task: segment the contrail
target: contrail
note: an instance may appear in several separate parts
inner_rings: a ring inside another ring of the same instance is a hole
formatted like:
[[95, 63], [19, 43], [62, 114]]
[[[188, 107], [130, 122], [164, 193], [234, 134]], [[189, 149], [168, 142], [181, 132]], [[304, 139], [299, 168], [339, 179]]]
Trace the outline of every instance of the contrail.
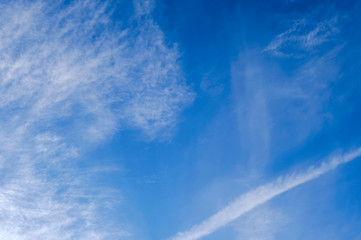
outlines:
[[238, 198], [223, 209], [201, 223], [192, 227], [189, 231], [179, 233], [168, 239], [171, 240], [195, 240], [210, 234], [258, 206], [268, 201], [274, 197], [283, 193], [297, 186], [312, 180], [334, 169], [340, 165], [351, 161], [361, 156], [361, 147], [356, 150], [349, 152], [345, 155], [336, 157], [324, 162], [319, 167], [311, 166], [309, 169], [302, 173], [295, 173], [278, 178], [277, 180], [259, 187], [238, 197]]

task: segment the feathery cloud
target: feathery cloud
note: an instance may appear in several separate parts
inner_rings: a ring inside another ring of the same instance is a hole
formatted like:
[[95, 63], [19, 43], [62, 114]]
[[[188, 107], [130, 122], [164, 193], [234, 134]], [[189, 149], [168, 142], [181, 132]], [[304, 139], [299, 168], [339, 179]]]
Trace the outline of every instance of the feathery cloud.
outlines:
[[284, 32], [277, 35], [275, 39], [271, 41], [264, 51], [271, 54], [275, 56], [284, 57], [295, 56], [304, 54], [306, 52], [312, 51], [316, 47], [317, 47], [326, 42], [332, 40], [334, 36], [340, 32], [339, 25], [340, 21], [340, 17], [336, 16], [331, 18], [320, 21], [311, 21], [308, 19], [313, 17], [312, 16], [308, 16], [304, 18], [297, 19], [292, 27]]
[[347, 163], [361, 156], [361, 147], [342, 156], [332, 158], [331, 160], [323, 162], [319, 167], [311, 166], [306, 172], [300, 173], [295, 173], [279, 178], [275, 181], [257, 188], [240, 196], [234, 201], [218, 212], [198, 225], [193, 226], [188, 232], [181, 232], [170, 238], [172, 240], [190, 240], [199, 239], [212, 233], [260, 205], [279, 195], [300, 185], [317, 178], [322, 175], [334, 169], [340, 165]]
[[109, 1], [39, 1], [17, 0], [0, 3], [0, 172], [0, 236], [5, 239], [118, 239], [129, 235], [125, 223], [113, 228], [111, 209], [119, 204], [121, 198], [119, 192], [113, 189], [98, 188], [87, 183], [89, 179], [87, 171], [78, 169], [74, 163], [85, 145], [110, 138], [122, 127], [139, 129], [152, 139], [166, 135], [166, 130], [174, 126], [182, 109], [192, 102], [193, 94], [187, 86], [178, 62], [178, 52], [175, 46], [166, 45], [162, 31], [149, 15], [154, 5], [151, 1], [134, 1], [134, 15], [128, 19], [114, 20], [114, 10]]

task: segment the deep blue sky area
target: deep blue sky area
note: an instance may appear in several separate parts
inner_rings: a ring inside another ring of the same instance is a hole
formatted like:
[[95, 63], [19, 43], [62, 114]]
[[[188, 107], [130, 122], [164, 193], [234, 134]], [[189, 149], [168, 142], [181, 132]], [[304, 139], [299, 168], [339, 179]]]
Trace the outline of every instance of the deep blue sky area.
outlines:
[[221, 240], [269, 240], [304, 239], [361, 240], [361, 175], [361, 78], [361, 1], [313, 1], [291, 0], [249, 1], [237, 0], [172, 0], [82, 1], [12, 0], [0, 4], [0, 239], [27, 239], [154, 240], [193, 240], [198, 239]]

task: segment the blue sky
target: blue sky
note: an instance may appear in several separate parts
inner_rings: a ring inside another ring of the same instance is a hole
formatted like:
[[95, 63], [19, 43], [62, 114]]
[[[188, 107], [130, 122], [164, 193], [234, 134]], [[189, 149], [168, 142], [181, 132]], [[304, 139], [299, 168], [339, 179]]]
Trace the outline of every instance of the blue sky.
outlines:
[[83, 1], [9, 0], [0, 2], [0, 239], [30, 240], [35, 239], [153, 240], [230, 239], [240, 240], [307, 239], [361, 239], [361, 196], [360, 191], [361, 147], [361, 88], [360, 1], [327, 1], [275, 0], [267, 1], [175, 0]]

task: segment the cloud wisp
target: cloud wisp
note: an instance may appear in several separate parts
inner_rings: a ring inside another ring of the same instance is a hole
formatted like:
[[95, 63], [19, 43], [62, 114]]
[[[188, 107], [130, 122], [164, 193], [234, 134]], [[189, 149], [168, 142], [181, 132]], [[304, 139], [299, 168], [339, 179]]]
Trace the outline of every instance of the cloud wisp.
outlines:
[[300, 185], [310, 181], [334, 169], [340, 165], [347, 163], [361, 156], [361, 148], [350, 152], [342, 156], [336, 157], [324, 162], [319, 167], [312, 166], [306, 171], [302, 173], [293, 173], [293, 174], [278, 178], [276, 181], [266, 184], [240, 196], [234, 201], [220, 211], [198, 225], [193, 226], [189, 231], [179, 233], [168, 239], [171, 240], [193, 240], [202, 238], [212, 233], [260, 205], [279, 195]]
[[[23, 115], [19, 120], [27, 119], [27, 127], [37, 122], [58, 119], [62, 121], [81, 121], [84, 126], [86, 138], [101, 139], [123, 125], [134, 127], [143, 130], [150, 138], [155, 138], [164, 128], [173, 126], [181, 109], [192, 101], [192, 94], [186, 85], [179, 66], [177, 48], [166, 46], [163, 33], [150, 17], [139, 18], [139, 14], [148, 14], [145, 10], [150, 4], [144, 6], [135, 0], [135, 7], [143, 10], [136, 11], [134, 20], [126, 19], [122, 22], [112, 22], [110, 4], [99, 1], [81, 1], [65, 6], [61, 0], [51, 4], [41, 1], [15, 1], [0, 6], [2, 10], [0, 17], [0, 61], [1, 89], [0, 106], [2, 115]], [[126, 26], [125, 21], [133, 21], [135, 26]]]
[[292, 27], [286, 31], [278, 35], [263, 51], [279, 57], [286, 57], [302, 55], [306, 52], [312, 51], [314, 48], [320, 46], [320, 45], [333, 39], [340, 31], [339, 24], [340, 26], [340, 17], [338, 16], [320, 21], [316, 24], [308, 19], [313, 17], [312, 15], [304, 18], [297, 19]]
[[192, 102], [193, 94], [187, 86], [178, 62], [178, 48], [166, 44], [163, 32], [149, 15], [154, 6], [153, 1], [142, 1], [126, 2], [135, 13], [116, 21], [114, 4], [124, 4], [119, 1], [42, 1], [15, 0], [0, 3], [0, 191], [0, 239], [119, 239], [129, 235], [126, 224], [117, 217], [114, 221], [114, 209], [121, 200], [119, 190], [109, 189], [90, 184], [95, 172], [77, 168], [78, 158], [87, 146], [108, 140], [122, 128], [138, 129], [150, 139], [161, 138], [177, 123], [177, 117], [184, 107]]

